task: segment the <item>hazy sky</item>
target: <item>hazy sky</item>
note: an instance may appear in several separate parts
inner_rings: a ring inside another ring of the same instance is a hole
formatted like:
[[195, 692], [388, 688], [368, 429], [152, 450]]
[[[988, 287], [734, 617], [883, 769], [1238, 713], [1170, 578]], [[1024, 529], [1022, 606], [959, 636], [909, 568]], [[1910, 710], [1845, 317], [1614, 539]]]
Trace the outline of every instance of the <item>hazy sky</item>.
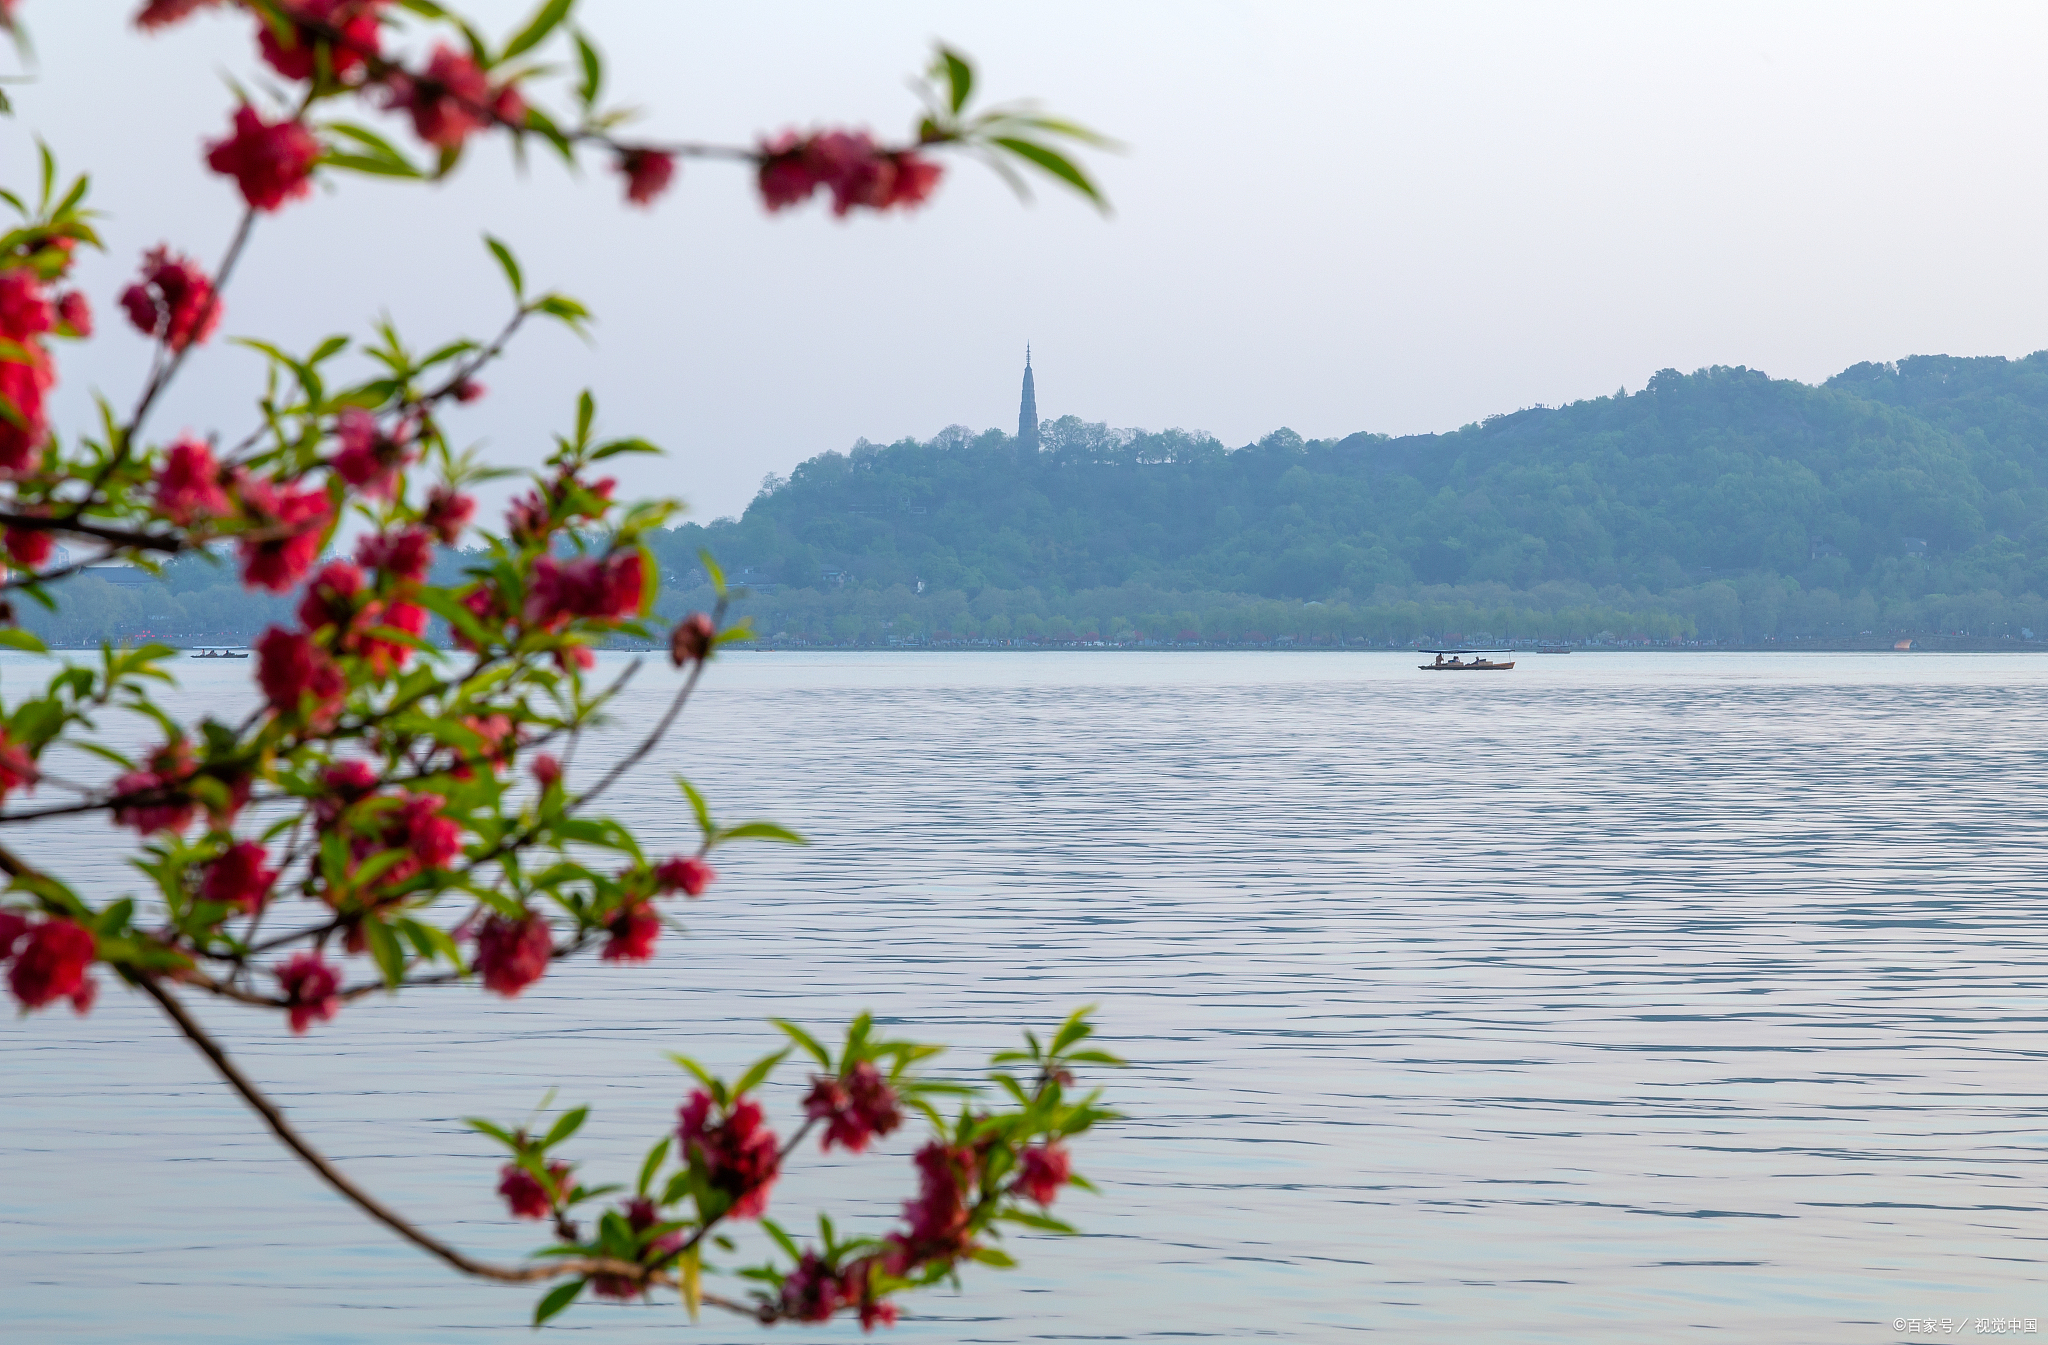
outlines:
[[[1033, 343], [1041, 414], [1210, 431], [1235, 446], [1285, 424], [1308, 436], [1446, 429], [1497, 412], [1641, 386], [1656, 369], [1727, 362], [1814, 381], [1856, 361], [1925, 353], [2018, 355], [2047, 345], [2048, 9], [2033, 5], [1611, 5], [1064, 3], [687, 4], [666, 0], [586, 0], [580, 9], [650, 133], [742, 140], [791, 124], [852, 123], [900, 134], [916, 109], [904, 82], [940, 36], [976, 57], [991, 95], [1031, 95], [1126, 142], [1128, 154], [1095, 159], [1116, 207], [1111, 220], [1052, 188], [1026, 208], [980, 166], [959, 161], [932, 207], [907, 218], [836, 221], [819, 208], [768, 218], [740, 169], [693, 165], [652, 212], [625, 209], [610, 170], [573, 180], [550, 158], [521, 178], [495, 143], [438, 189], [348, 180], [263, 222], [223, 329], [303, 345], [391, 312], [421, 343], [492, 328], [503, 311], [502, 285], [476, 239], [488, 227], [516, 245], [533, 280], [581, 296], [600, 316], [593, 346], [550, 333], [524, 343], [458, 425], [507, 461], [534, 461], [582, 385], [598, 392], [605, 429], [654, 438], [673, 454], [628, 476], [636, 489], [684, 494], [702, 518], [742, 510], [764, 474], [855, 441], [1015, 423], [1022, 348]], [[110, 252], [82, 269], [106, 334], [64, 365], [67, 411], [90, 385], [129, 399], [146, 352], [112, 306], [143, 248], [164, 241], [213, 262], [236, 215], [232, 186], [199, 170], [200, 140], [221, 133], [231, 101], [221, 77], [254, 71], [247, 16], [206, 16], [152, 39], [127, 26], [134, 0], [23, 0], [41, 68], [0, 133], [9, 183], [30, 182], [34, 133], [93, 174]], [[249, 424], [252, 358], [215, 343], [159, 425], [238, 432]], [[502, 34], [529, 6], [471, 3]]]

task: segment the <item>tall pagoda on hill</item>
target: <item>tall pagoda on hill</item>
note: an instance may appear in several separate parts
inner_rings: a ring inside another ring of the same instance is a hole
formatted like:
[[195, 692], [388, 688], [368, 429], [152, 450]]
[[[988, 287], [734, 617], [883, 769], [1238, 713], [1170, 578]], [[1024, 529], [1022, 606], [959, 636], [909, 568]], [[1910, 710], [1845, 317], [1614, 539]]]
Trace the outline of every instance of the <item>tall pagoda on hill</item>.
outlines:
[[1031, 365], [1030, 348], [1027, 343], [1027, 359], [1023, 377], [1017, 439], [1019, 456], [1036, 455], [1040, 449], [1039, 421], [1035, 399], [1034, 378]]

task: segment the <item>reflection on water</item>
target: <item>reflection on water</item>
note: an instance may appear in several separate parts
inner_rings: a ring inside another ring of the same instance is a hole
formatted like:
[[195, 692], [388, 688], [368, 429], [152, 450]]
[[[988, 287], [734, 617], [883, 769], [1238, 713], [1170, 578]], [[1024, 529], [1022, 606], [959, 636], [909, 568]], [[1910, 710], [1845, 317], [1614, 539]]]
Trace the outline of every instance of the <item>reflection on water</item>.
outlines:
[[[662, 780], [683, 769], [731, 816], [773, 815], [810, 833], [810, 851], [747, 850], [650, 968], [564, 970], [512, 1005], [464, 989], [353, 1009], [305, 1042], [216, 1014], [256, 1071], [363, 1180], [467, 1246], [508, 1255], [537, 1242], [494, 1208], [491, 1157], [458, 1118], [519, 1115], [549, 1086], [598, 1109], [579, 1156], [622, 1176], [683, 1093], [664, 1049], [735, 1063], [769, 1045], [764, 1016], [842, 1017], [860, 1008], [978, 1053], [1089, 1001], [1135, 1069], [1109, 1082], [1130, 1117], [1081, 1150], [1105, 1197], [1067, 1196], [1090, 1237], [1029, 1242], [1022, 1272], [970, 1271], [967, 1296], [922, 1299], [902, 1341], [1419, 1338], [1513, 1342], [1677, 1339], [1699, 1327], [1742, 1340], [1893, 1341], [1895, 1317], [2048, 1316], [2041, 1109], [2048, 1086], [2042, 887], [2048, 662], [2017, 656], [1571, 655], [1488, 679], [1422, 677], [1402, 655], [741, 655], [722, 661], [701, 706], [619, 811], [678, 843], [690, 827]], [[420, 1342], [518, 1338], [533, 1295], [461, 1283], [325, 1195], [131, 996], [111, 992], [87, 1021], [47, 1014], [0, 1031], [0, 1279], [10, 1339]], [[779, 1193], [782, 1218], [803, 1225], [822, 1200], [879, 1230], [910, 1183], [904, 1143], [875, 1158], [805, 1158]], [[712, 1320], [692, 1332], [674, 1306], [580, 1308], [562, 1321], [591, 1339], [757, 1340], [757, 1329]], [[121, 882], [102, 832], [85, 827], [37, 841], [52, 862]], [[192, 703], [237, 704], [246, 666], [189, 665]]]

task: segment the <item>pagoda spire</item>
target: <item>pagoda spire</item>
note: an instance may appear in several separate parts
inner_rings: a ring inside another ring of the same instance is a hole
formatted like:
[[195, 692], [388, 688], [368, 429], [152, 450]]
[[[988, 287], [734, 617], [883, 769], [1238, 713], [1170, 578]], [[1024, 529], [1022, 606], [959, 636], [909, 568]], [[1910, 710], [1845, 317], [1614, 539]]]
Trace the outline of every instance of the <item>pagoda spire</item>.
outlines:
[[1030, 348], [1027, 342], [1027, 356], [1023, 379], [1017, 439], [1020, 456], [1030, 455], [1034, 456], [1040, 451], [1039, 421], [1035, 398], [1035, 385], [1031, 363]]

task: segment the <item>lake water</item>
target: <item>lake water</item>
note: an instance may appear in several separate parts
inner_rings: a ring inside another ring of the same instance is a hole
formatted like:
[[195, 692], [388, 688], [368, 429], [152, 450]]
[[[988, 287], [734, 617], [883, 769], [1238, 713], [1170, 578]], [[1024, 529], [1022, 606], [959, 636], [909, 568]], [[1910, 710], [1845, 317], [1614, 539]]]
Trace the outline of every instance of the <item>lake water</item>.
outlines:
[[[550, 1087], [597, 1110], [574, 1156], [623, 1179], [686, 1091], [667, 1049], [732, 1066], [771, 1046], [771, 1013], [825, 1023], [862, 1009], [974, 1057], [1087, 1002], [1133, 1069], [1105, 1080], [1129, 1118], [1081, 1144], [1078, 1164], [1104, 1191], [1062, 1197], [1085, 1239], [1017, 1239], [1021, 1271], [970, 1270], [965, 1296], [928, 1295], [893, 1336], [907, 1342], [1351, 1340], [1860, 1342], [1938, 1338], [1897, 1318], [2048, 1318], [2048, 882], [2048, 660], [2030, 656], [1572, 654], [1486, 677], [1426, 677], [1402, 654], [739, 654], [716, 663], [703, 698], [618, 811], [650, 835], [681, 843], [691, 828], [665, 780], [686, 771], [728, 817], [773, 816], [810, 834], [811, 850], [743, 849], [647, 968], [569, 967], [511, 1004], [465, 988], [361, 1005], [300, 1041], [247, 1014], [211, 1014], [250, 1067], [363, 1182], [469, 1249], [512, 1256], [539, 1241], [499, 1212], [492, 1155], [459, 1117], [519, 1118]], [[523, 1339], [534, 1292], [461, 1282], [334, 1199], [275, 1144], [146, 1003], [110, 987], [89, 1019], [51, 1012], [0, 1028], [0, 1336], [10, 1341], [448, 1342]], [[802, 1156], [776, 1192], [779, 1216], [802, 1226], [821, 1203], [878, 1232], [911, 1182], [905, 1134], [880, 1157]], [[759, 1340], [758, 1328], [712, 1317], [693, 1331], [673, 1306], [578, 1306], [560, 1323], [587, 1341]], [[31, 853], [107, 887], [124, 880], [105, 831], [38, 832]], [[187, 664], [187, 704], [237, 706], [249, 665]], [[643, 723], [667, 673], [649, 677], [627, 719]], [[7, 655], [0, 682], [18, 689], [28, 669]], [[770, 1093], [786, 1118], [799, 1079]]]

